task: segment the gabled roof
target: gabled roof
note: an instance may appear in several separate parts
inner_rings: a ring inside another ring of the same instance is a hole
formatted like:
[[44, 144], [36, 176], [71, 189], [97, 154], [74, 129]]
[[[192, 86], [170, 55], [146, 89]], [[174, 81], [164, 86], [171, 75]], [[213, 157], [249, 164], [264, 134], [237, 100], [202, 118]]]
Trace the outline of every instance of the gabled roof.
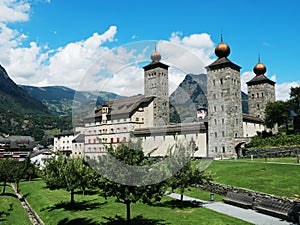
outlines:
[[55, 137], [68, 136], [72, 136], [73, 134], [73, 136], [77, 134], [78, 133], [80, 132], [75, 132], [72, 130], [66, 130], [68, 131], [63, 131], [59, 133], [52, 135]]
[[143, 70], [148, 70], [153, 69], [159, 67], [166, 69], [168, 69], [169, 66], [161, 62], [157, 61], [152, 61], [151, 63], [143, 67], [145, 69]]
[[249, 81], [245, 83], [250, 86], [252, 85], [259, 84], [261, 84], [268, 83], [272, 85], [275, 85], [275, 82], [267, 78], [265, 75], [261, 74], [262, 75], [257, 75], [252, 79]]
[[227, 67], [230, 67], [231, 68], [239, 71], [241, 68], [241, 67], [237, 65], [232, 62], [226, 57], [221, 57], [223, 58], [219, 58], [216, 60], [211, 64], [206, 67], [207, 68], [211, 70], [219, 69]]
[[247, 114], [243, 114], [243, 122], [251, 122], [256, 123], [263, 124], [263, 122], [262, 118], [258, 117], [254, 115]]
[[79, 134], [73, 141], [72, 139], [72, 143], [84, 143], [85, 139], [85, 135], [83, 134]]
[[140, 107], [144, 105], [146, 106], [150, 104], [153, 100], [156, 97], [152, 96], [146, 97], [143, 95], [138, 95], [133, 97], [123, 98], [118, 100], [110, 101], [106, 103], [101, 107], [96, 110], [85, 118], [85, 119], [89, 119], [93, 118], [102, 117], [102, 108], [103, 106], [108, 107], [108, 111], [107, 115], [110, 116], [121, 116], [125, 118], [127, 118], [135, 112]]

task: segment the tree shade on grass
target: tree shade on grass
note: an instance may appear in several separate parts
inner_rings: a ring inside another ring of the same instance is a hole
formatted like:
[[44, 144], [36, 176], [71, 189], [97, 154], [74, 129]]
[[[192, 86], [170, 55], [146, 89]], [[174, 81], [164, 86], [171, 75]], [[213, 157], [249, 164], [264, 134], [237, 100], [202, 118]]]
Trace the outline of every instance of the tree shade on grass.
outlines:
[[[42, 180], [39, 179], [27, 182], [21, 182], [20, 186], [22, 194], [25, 195], [30, 204], [39, 215], [46, 225], [50, 225], [65, 224], [80, 225], [84, 224], [91, 225], [102, 224], [100, 225], [111, 224], [125, 224], [126, 219], [122, 217], [124, 208], [123, 204], [117, 203], [111, 198], [104, 199], [92, 190], [88, 190], [85, 196], [81, 195], [77, 195], [76, 207], [72, 209], [68, 208], [69, 194], [66, 190], [58, 190], [50, 191]], [[132, 204], [132, 217], [131, 224], [169, 224], [176, 225], [205, 224], [238, 224], [249, 224], [249, 223], [199, 207], [192, 205], [182, 204], [178, 201], [172, 199], [168, 197], [163, 197], [161, 201], [151, 206], [139, 203]]]
[[11, 225], [15, 224], [22, 225], [31, 225], [31, 223], [29, 219], [27, 214], [23, 208], [19, 200], [15, 194], [13, 188], [12, 190], [11, 186], [7, 186], [5, 194], [0, 194], [0, 224], [3, 225]]
[[[142, 149], [141, 140], [134, 142], [130, 140], [128, 143], [120, 143], [115, 149], [111, 146], [108, 150], [108, 154], [102, 156], [97, 163], [99, 165], [98, 170], [102, 176], [99, 180], [98, 185], [101, 190], [102, 196], [106, 198], [115, 196], [116, 202], [122, 203], [126, 205], [126, 220], [129, 224], [131, 217], [131, 205], [139, 202], [148, 204], [154, 202], [159, 201], [166, 191], [166, 186], [164, 182], [159, 182], [145, 185], [143, 182], [148, 180], [146, 175], [150, 174], [144, 173], [142, 166], [150, 165], [151, 161], [150, 156], [145, 156]], [[125, 164], [126, 166], [119, 166], [110, 160], [112, 155], [114, 159]], [[113, 177], [118, 177], [118, 181], [111, 181], [108, 177], [113, 175]], [[140, 184], [135, 184], [135, 180], [139, 180]], [[126, 184], [130, 179], [133, 183]], [[96, 164], [92, 167], [95, 168]]]

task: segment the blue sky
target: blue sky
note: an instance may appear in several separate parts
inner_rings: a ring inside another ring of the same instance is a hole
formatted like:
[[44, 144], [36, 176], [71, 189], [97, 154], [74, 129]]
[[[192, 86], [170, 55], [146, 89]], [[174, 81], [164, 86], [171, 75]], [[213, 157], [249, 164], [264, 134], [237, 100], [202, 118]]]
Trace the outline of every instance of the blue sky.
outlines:
[[[16, 83], [40, 86], [55, 85], [63, 85], [76, 89], [93, 63], [111, 49], [123, 46], [129, 43], [153, 40], [170, 42], [192, 51], [205, 63], [209, 63], [216, 58], [213, 53], [214, 47], [220, 42], [220, 33], [223, 33], [224, 40], [231, 48], [230, 59], [242, 67], [241, 78], [244, 83], [253, 77], [252, 69], [257, 62], [259, 52], [262, 61], [267, 67], [267, 76], [277, 82], [276, 91], [278, 99], [287, 99], [290, 86], [300, 86], [299, 66], [300, 38], [299, 30], [300, 26], [299, 1], [193, 1], [189, 0], [181, 1], [141, 1], [135, 0], [131, 1], [71, 0], [0, 0], [0, 64], [6, 68], [10, 76]], [[121, 85], [127, 87], [129, 78], [121, 74], [118, 80], [119, 86], [111, 85], [107, 90], [117, 92]], [[183, 77], [175, 74], [173, 81], [177, 84]], [[138, 74], [143, 70], [133, 70]]]

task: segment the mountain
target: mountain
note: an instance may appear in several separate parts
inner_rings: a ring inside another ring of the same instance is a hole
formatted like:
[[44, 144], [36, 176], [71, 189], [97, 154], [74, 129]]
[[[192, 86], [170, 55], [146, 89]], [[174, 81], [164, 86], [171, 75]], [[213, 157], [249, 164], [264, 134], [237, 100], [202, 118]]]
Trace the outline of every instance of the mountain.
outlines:
[[2, 114], [4, 111], [2, 110], [10, 110], [13, 108], [17, 108], [21, 107], [25, 110], [36, 111], [38, 111], [46, 113], [48, 112], [46, 107], [40, 102], [33, 98], [25, 91], [16, 84], [14, 82], [8, 75], [5, 69], [0, 65], [0, 94], [1, 110]]
[[9, 76], [4, 68], [0, 64], [0, 133], [4, 134], [13, 135], [28, 135], [34, 137], [36, 141], [41, 141], [45, 134], [46, 130], [61, 129], [70, 129], [70, 119], [66, 118], [58, 118], [54, 116], [48, 111], [47, 107], [27, 93], [27, 92], [16, 84]]
[[[208, 104], [206, 96], [207, 94], [207, 74], [197, 74], [199, 75], [191, 74], [187, 74], [184, 80], [180, 83], [178, 87], [170, 96], [170, 121], [175, 123], [182, 122], [191, 122], [196, 121], [196, 112], [197, 108], [202, 107], [207, 108]], [[248, 113], [248, 96], [242, 91], [242, 107], [243, 113]]]
[[114, 99], [118, 99], [124, 97], [113, 93], [100, 91], [99, 93], [95, 92], [78, 91], [62, 86], [37, 87], [25, 85], [20, 86], [33, 97], [43, 103], [53, 115], [59, 115], [57, 116], [66, 115], [72, 115], [72, 110], [74, 105], [78, 105], [78, 104], [82, 105], [93, 104], [100, 105], [110, 100]]
[[[187, 74], [184, 80], [180, 83], [178, 87], [170, 96], [170, 112], [171, 110], [170, 121], [173, 122], [191, 122], [196, 120], [196, 113], [197, 107], [201, 107], [203, 106], [207, 107], [207, 100], [206, 96], [207, 90], [207, 78], [206, 74], [201, 74], [197, 75], [191, 74]], [[180, 118], [179, 120], [178, 115]]]

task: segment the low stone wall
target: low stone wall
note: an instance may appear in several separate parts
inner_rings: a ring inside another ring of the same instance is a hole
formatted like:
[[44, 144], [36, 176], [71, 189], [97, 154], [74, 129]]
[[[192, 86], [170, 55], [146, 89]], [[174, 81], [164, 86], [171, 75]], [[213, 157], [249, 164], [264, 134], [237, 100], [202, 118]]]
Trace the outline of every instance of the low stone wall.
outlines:
[[266, 154], [268, 158], [269, 157], [295, 157], [300, 154], [300, 146], [289, 146], [287, 147], [281, 147], [263, 148], [258, 148], [244, 149], [242, 150], [243, 154], [243, 157], [251, 157], [252, 154], [255, 157], [265, 157]]
[[250, 196], [254, 196], [255, 202], [258, 202], [264, 199], [269, 199], [275, 202], [280, 202], [289, 205], [293, 205], [295, 201], [290, 199], [272, 195], [260, 192], [258, 192], [251, 190], [240, 188], [228, 185], [221, 184], [210, 182], [209, 183], [202, 185], [196, 185], [197, 188], [208, 191], [212, 193], [214, 193], [226, 196], [227, 192], [233, 192], [242, 193]]

